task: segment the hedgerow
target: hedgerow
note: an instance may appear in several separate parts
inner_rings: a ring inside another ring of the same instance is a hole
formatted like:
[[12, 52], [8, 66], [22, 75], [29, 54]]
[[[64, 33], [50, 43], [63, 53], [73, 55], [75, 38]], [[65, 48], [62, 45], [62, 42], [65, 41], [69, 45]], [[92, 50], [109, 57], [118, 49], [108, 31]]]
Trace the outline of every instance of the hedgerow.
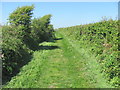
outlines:
[[46, 15], [40, 18], [34, 18], [32, 21], [31, 28], [32, 26], [32, 33], [31, 34], [33, 38], [36, 38], [34, 39], [38, 42], [46, 41], [54, 36], [53, 34], [54, 32], [53, 27], [54, 26], [50, 24], [50, 20], [51, 16], [50, 14], [48, 15]]
[[120, 73], [120, 58], [118, 54], [119, 54], [118, 46], [119, 42], [118, 43], [119, 35], [118, 28], [119, 24], [117, 20], [113, 20], [112, 19], [108, 20], [103, 20], [99, 22], [84, 25], [80, 25], [71, 27], [64, 28], [60, 28], [58, 29], [66, 34], [66, 37], [69, 37], [73, 39], [71, 40], [78, 40], [76, 41], [80, 42], [80, 46], [84, 48], [89, 48], [90, 52], [96, 54], [97, 60], [102, 68], [101, 72], [106, 74], [104, 74], [106, 78], [112, 85], [116, 87], [120, 87], [120, 77], [119, 79]]
[[10, 77], [13, 76], [19, 71], [20, 67], [21, 67], [28, 62], [31, 56], [33, 51], [39, 49], [39, 43], [44, 42], [42, 41], [48, 40], [53, 37], [53, 30], [54, 32], [52, 25], [51, 26], [50, 21], [51, 15], [46, 15], [41, 18], [35, 19], [31, 19], [32, 17], [33, 12], [32, 12], [34, 8], [34, 5], [30, 6], [27, 6], [19, 7], [14, 11], [11, 13], [8, 20], [9, 20], [9, 25], [6, 25], [2, 26], [2, 61], [3, 66], [2, 64], [3, 71], [2, 69], [3, 78], [3, 82], [4, 82], [6, 77]]

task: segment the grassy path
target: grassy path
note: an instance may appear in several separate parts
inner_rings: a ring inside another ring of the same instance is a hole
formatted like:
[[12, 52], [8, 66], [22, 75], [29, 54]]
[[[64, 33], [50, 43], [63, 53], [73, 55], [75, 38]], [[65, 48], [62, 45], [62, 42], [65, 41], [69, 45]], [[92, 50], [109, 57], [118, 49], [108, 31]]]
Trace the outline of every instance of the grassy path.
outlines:
[[11, 78], [13, 79], [4, 87], [15, 88], [93, 88], [98, 87], [100, 88], [105, 87], [103, 88], [110, 87], [110, 86], [106, 84], [105, 80], [102, 77], [99, 71], [99, 67], [97, 66], [97, 62], [95, 62], [95, 58], [88, 54], [87, 51], [79, 47], [79, 45], [77, 45], [77, 43], [70, 42], [70, 40], [64, 36], [60, 34], [57, 33], [56, 35], [59, 40], [56, 40], [56, 42], [45, 42], [40, 45], [43, 45], [45, 49], [41, 50], [35, 51], [33, 55], [33, 59], [26, 65], [22, 68], [20, 73], [15, 77]]

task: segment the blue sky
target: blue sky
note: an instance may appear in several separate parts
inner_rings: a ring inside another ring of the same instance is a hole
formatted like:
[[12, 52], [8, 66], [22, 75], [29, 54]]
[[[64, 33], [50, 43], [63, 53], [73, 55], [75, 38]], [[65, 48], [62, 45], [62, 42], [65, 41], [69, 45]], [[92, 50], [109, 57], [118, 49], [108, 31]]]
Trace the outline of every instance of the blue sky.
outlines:
[[54, 26], [54, 28], [57, 28], [71, 26], [90, 23], [96, 22], [101, 20], [103, 16], [107, 16], [106, 17], [115, 19], [118, 15], [118, 3], [116, 2], [5, 2], [3, 3], [2, 4], [2, 19], [0, 16], [0, 23], [6, 23], [7, 21], [6, 19], [8, 18], [10, 13], [11, 13], [19, 6], [31, 5], [34, 4], [35, 6], [33, 17], [41, 17], [47, 14], [52, 14], [52, 17], [51, 22]]

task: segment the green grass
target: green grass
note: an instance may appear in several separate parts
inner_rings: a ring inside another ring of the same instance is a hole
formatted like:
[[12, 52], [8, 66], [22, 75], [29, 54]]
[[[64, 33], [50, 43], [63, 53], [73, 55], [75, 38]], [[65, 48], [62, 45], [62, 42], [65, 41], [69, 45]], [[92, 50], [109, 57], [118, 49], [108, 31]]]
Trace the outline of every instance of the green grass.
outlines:
[[[45, 49], [36, 51], [34, 52], [32, 60], [28, 64], [23, 67], [18, 75], [12, 78], [12, 79], [8, 84], [3, 87], [8, 88], [105, 88], [110, 87], [108, 88], [112, 87], [106, 83], [106, 80], [105, 80], [100, 72], [100, 67], [99, 67], [95, 57], [94, 54], [89, 53], [86, 47], [86, 49], [81, 48], [79, 42], [74, 42], [70, 40], [71, 39], [66, 37], [65, 38], [64, 33], [59, 34], [61, 33], [56, 32], [56, 37], [58, 38], [62, 38], [64, 39], [56, 40], [56, 42], [44, 42], [39, 45], [46, 46], [47, 46]], [[59, 48], [48, 49], [52, 46], [58, 46]]]
[[[108, 20], [104, 20], [99, 22], [83, 25], [74, 26], [63, 28], [56, 29], [58, 30], [62, 33], [67, 40], [69, 40], [69, 41], [75, 48], [80, 47], [83, 49], [84, 50], [82, 50], [78, 48], [79, 52], [83, 53], [85, 57], [86, 54], [86, 58], [92, 56], [97, 58], [94, 59], [89, 61], [92, 61], [99, 62], [98, 66], [100, 69], [101, 73], [103, 73], [105, 78], [106, 79], [108, 83], [117, 88], [120, 87], [120, 80], [119, 75], [120, 67], [119, 69], [120, 64], [120, 60], [119, 53], [120, 53], [118, 49], [118, 34], [119, 36], [118, 28], [119, 24], [117, 20], [113, 20], [112, 19]], [[91, 63], [90, 66], [95, 66], [93, 65], [97, 63]], [[77, 42], [76, 43], [76, 44], [73, 43]], [[89, 59], [90, 58], [86, 59], [89, 60]], [[93, 70], [94, 71], [97, 69]], [[87, 52], [84, 52], [85, 51]]]

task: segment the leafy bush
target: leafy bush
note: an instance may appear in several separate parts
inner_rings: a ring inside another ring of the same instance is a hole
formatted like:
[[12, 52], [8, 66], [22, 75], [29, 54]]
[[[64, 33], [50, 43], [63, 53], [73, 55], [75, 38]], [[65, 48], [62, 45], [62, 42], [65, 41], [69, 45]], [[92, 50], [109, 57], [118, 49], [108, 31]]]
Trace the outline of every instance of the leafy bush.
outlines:
[[10, 24], [13, 25], [17, 25], [15, 26], [22, 25], [24, 26], [24, 31], [26, 32], [30, 32], [31, 16], [32, 17], [33, 12], [32, 12], [34, 8], [33, 4], [32, 6], [27, 6], [19, 7], [14, 11], [10, 14], [9, 19]]
[[3, 39], [2, 46], [2, 56], [3, 54], [2, 60], [3, 66], [2, 64], [3, 70], [3, 83], [5, 78], [10, 76], [10, 77], [16, 74], [16, 72], [18, 72], [20, 68], [21, 67], [28, 62], [30, 58], [33, 51], [37, 49], [38, 49], [40, 41], [41, 42], [47, 40], [51, 38], [52, 38], [53, 30], [53, 28], [51, 24], [50, 26], [50, 21], [51, 15], [45, 15], [44, 17], [37, 19], [31, 20], [32, 14], [33, 14], [32, 12], [34, 8], [33, 4], [32, 6], [28, 6], [18, 7], [14, 12], [10, 14], [9, 19], [9, 25], [3, 26], [2, 29], [2, 34], [3, 32], [2, 39]]
[[21, 30], [21, 26], [18, 27], [14, 26], [10, 27], [12, 26], [3, 26], [2, 30], [3, 36], [2, 40], [3, 38], [2, 48], [2, 52], [4, 56], [3, 61], [3, 73], [4, 75], [2, 76], [7, 75], [12, 75], [14, 71], [14, 69], [15, 71], [17, 66], [18, 68], [18, 64], [22, 62], [23, 62], [23, 60], [24, 56], [28, 54], [29, 53], [30, 53], [29, 47], [28, 49], [25, 44], [22, 42], [22, 37], [24, 37], [20, 34], [22, 34]]
[[32, 32], [31, 34], [34, 39], [35, 37], [35, 41], [40, 42], [50, 40], [48, 39], [53, 38], [53, 31], [54, 33], [53, 27], [50, 23], [50, 21], [51, 15], [46, 15], [40, 18], [36, 18], [32, 20], [32, 25], [31, 23], [32, 29], [31, 33]]

